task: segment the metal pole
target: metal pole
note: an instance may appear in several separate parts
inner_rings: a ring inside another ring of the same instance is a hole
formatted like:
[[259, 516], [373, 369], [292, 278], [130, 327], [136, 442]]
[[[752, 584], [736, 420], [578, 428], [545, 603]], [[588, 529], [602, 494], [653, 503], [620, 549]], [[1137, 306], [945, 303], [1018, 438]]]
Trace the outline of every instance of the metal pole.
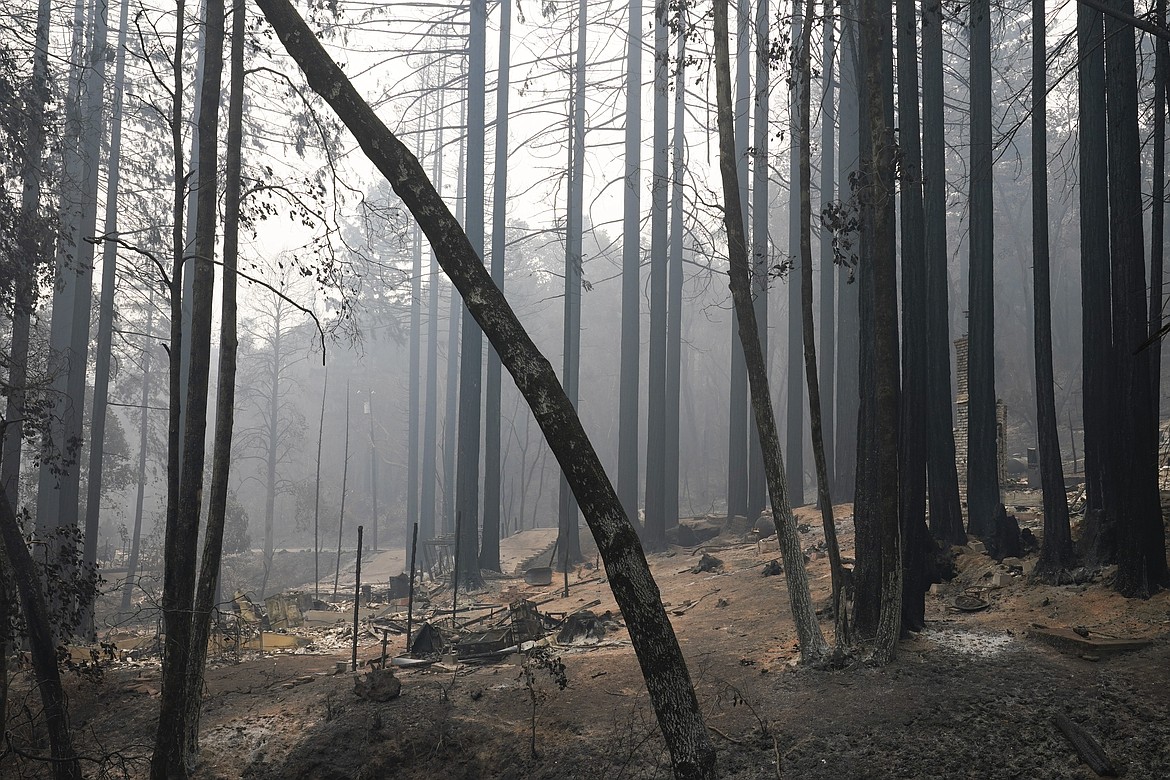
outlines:
[[357, 664], [358, 628], [361, 588], [361, 564], [363, 537], [363, 526], [359, 525], [357, 531], [357, 554], [355, 578], [355, 601], [353, 617], [353, 629], [351, 663], [351, 670], [356, 672]]
[[411, 649], [412, 635], [413, 601], [415, 585], [415, 567], [418, 535], [418, 521], [413, 524], [412, 543], [410, 557], [410, 575], [408, 595], [408, 617], [406, 641], [406, 652], [409, 653]]

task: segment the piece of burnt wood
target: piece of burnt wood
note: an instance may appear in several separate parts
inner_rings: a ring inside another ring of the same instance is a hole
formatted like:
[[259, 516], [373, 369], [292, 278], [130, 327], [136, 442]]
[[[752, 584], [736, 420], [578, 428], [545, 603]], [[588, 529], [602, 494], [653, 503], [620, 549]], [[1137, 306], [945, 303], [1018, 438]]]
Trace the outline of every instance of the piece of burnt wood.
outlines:
[[1082, 635], [1070, 628], [1052, 628], [1034, 625], [1027, 632], [1027, 637], [1043, 642], [1063, 651], [1078, 653], [1088, 652], [1096, 654], [1121, 652], [1141, 649], [1150, 645], [1152, 640], [1144, 638], [1120, 638], [1095, 636], [1090, 632], [1088, 637]]
[[1055, 724], [1072, 744], [1080, 757], [1098, 776], [1109, 777], [1116, 777], [1118, 773], [1102, 747], [1087, 731], [1073, 721], [1065, 713], [1059, 713], [1054, 718]]

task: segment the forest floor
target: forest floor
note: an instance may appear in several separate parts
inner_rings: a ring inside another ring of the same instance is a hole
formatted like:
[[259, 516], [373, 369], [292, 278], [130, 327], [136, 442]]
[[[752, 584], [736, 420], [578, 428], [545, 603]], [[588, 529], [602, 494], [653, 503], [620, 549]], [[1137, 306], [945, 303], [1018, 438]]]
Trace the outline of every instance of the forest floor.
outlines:
[[[696, 549], [676, 547], [648, 557], [684, 653], [718, 753], [720, 776], [736, 778], [1095, 778], [1053, 721], [1062, 712], [1097, 739], [1120, 773], [1136, 780], [1170, 778], [1170, 592], [1145, 600], [1125, 600], [1108, 589], [1107, 572], [1082, 585], [1040, 586], [971, 548], [958, 548], [957, 577], [927, 595], [927, 629], [899, 645], [896, 663], [876, 669], [859, 660], [846, 668], [829, 671], [800, 667], [783, 576], [762, 576], [766, 564], [779, 558], [775, 538], [753, 541], [725, 534]], [[351, 651], [323, 641], [295, 653], [245, 654], [217, 659], [208, 672], [198, 779], [337, 780], [352, 778], [667, 778], [670, 766], [625, 629], [619, 627], [595, 645], [551, 646], [563, 663], [567, 687], [560, 691], [546, 671], [536, 668], [533, 686], [526, 685], [520, 653], [491, 664], [445, 663], [422, 669], [396, 669], [402, 695], [381, 704], [355, 695], [355, 673], [334, 671]], [[159, 681], [158, 659], [110, 663], [99, 682], [69, 678], [70, 706], [81, 752], [102, 761], [86, 764], [87, 777], [144, 777], [157, 710]], [[570, 575], [570, 597], [560, 597], [560, 574], [552, 587], [529, 587], [521, 576], [491, 579], [473, 601], [504, 606], [518, 597], [530, 598], [546, 613], [570, 613], [590, 603], [597, 614], [617, 608], [599, 571], [582, 567]], [[816, 605], [828, 605], [829, 575], [816, 513], [807, 507], [797, 511]], [[1036, 627], [1077, 628], [1091, 639], [1144, 638], [1150, 645], [1126, 652], [1038, 641]], [[835, 511], [845, 557], [852, 555], [851, 506]], [[953, 603], [964, 592], [989, 602], [980, 612], [960, 611]], [[379, 640], [363, 631], [359, 658], [379, 656]], [[44, 766], [14, 761], [19, 776], [45, 776]], [[722, 560], [714, 571], [695, 573], [703, 551]], [[539, 552], [547, 540], [514, 539]], [[391, 653], [402, 652], [403, 636], [391, 637]], [[435, 603], [449, 604], [450, 591], [436, 591]], [[832, 620], [822, 616], [822, 630], [831, 635]]]

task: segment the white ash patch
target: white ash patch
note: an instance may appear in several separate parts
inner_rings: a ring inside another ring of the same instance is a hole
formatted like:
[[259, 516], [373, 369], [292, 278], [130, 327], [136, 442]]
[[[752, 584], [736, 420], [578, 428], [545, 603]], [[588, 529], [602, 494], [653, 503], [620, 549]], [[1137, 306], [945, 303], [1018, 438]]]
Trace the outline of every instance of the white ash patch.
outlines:
[[989, 632], [956, 628], [947, 628], [923, 632], [921, 636], [932, 642], [940, 648], [964, 655], [988, 658], [1001, 655], [1014, 649], [1016, 638], [1012, 634], [1004, 632]]

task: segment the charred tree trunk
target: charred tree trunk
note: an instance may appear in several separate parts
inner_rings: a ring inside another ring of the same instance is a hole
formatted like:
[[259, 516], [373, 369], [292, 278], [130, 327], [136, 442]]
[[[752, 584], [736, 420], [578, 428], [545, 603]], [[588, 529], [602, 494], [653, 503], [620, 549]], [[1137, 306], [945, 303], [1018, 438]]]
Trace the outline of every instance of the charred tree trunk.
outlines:
[[891, 28], [890, 7], [875, 0], [860, 0], [859, 11], [861, 33], [862, 181], [863, 240], [869, 243], [861, 262], [873, 265], [869, 272], [872, 283], [872, 383], [868, 421], [863, 407], [861, 427], [867, 430], [872, 448], [871, 461], [866, 466], [871, 483], [866, 494], [874, 505], [869, 518], [873, 543], [864, 553], [859, 540], [857, 553], [860, 567], [863, 555], [870, 555], [880, 601], [875, 629], [874, 661], [884, 664], [892, 661], [900, 631], [902, 583], [899, 512], [899, 483], [897, 443], [898, 398], [898, 344], [894, 194], [893, 81], [889, 32]]
[[[1165, 38], [1157, 38], [1155, 42], [1154, 98], [1152, 169], [1150, 291], [1150, 334], [1159, 333], [1163, 325], [1162, 309], [1164, 293], [1166, 174], [1165, 153], [1166, 137], [1167, 67], [1170, 63], [1170, 45]], [[1153, 420], [1155, 427], [1160, 425], [1161, 368], [1161, 339], [1149, 345]], [[1165, 28], [1167, 23], [1166, 0], [1155, 0], [1156, 23]]]
[[[798, 117], [801, 109], [795, 89], [790, 96], [790, 147], [789, 256], [791, 263], [787, 280], [788, 308], [786, 425], [787, 479], [794, 506], [804, 505], [804, 414], [805, 395], [802, 374], [803, 337], [799, 314], [802, 308], [802, 279], [811, 272], [802, 259], [800, 240], [800, 194], [795, 191], [799, 177], [799, 144], [800, 130]], [[794, 0], [791, 27], [792, 41], [799, 41], [803, 37], [801, 3], [813, 0]]]
[[[1118, 533], [1118, 568], [1113, 587], [1126, 596], [1146, 597], [1167, 581], [1165, 535], [1158, 485], [1157, 442], [1149, 356], [1139, 349], [1148, 336], [1141, 168], [1135, 38], [1134, 27], [1112, 15], [1105, 15], [1106, 96], [1112, 285], [1113, 350], [1115, 357], [1112, 399], [1118, 424], [1112, 427], [1117, 455], [1126, 466], [1114, 469], [1111, 476], [1119, 498]], [[1108, 6], [1126, 15], [1134, 15], [1133, 0], [1112, 0]]]
[[[651, 228], [649, 304], [650, 316], [648, 380], [648, 395], [650, 399], [664, 399], [666, 392], [668, 221], [668, 143], [669, 25], [667, 0], [658, 0], [655, 10], [654, 35], [655, 48], [651, 198]], [[665, 483], [666, 412], [664, 403], [650, 402], [647, 411], [647, 433], [644, 546], [652, 550], [660, 550], [666, 546]]]
[[146, 463], [149, 438], [148, 415], [149, 411], [152, 346], [153, 312], [154, 296], [152, 287], [147, 307], [147, 318], [144, 341], [141, 397], [139, 451], [134, 521], [131, 536], [131, 545], [126, 577], [122, 592], [121, 611], [128, 612], [131, 608], [133, 591], [136, 586], [138, 574], [146, 476]]
[[[485, 450], [484, 521], [480, 552], [480, 568], [499, 572], [501, 567], [499, 550], [502, 477], [501, 419], [502, 373], [499, 357], [489, 345], [486, 395]], [[492, 280], [502, 291], [504, 287], [507, 199], [507, 175], [511, 5], [510, 0], [502, 0], [500, 7], [499, 60], [498, 67], [491, 268]]]
[[715, 778], [715, 756], [681, 652], [633, 528], [549, 362], [542, 357], [485, 270], [476, 251], [429, 182], [416, 158], [399, 142], [361, 98], [293, 8], [284, 0], [260, 0], [259, 4], [314, 89], [327, 100], [414, 215], [435, 248], [437, 256], [498, 353], [532, 409], [574, 491], [597, 542], [618, 604], [622, 611], [678, 778]]
[[[770, 21], [770, 0], [756, 0], [755, 35], [755, 67], [753, 137], [750, 156], [752, 179], [751, 191], [750, 228], [753, 300], [762, 350], [766, 356], [768, 350], [769, 286], [770, 256], [769, 221], [770, 169], [769, 165], [771, 64]], [[767, 482], [758, 428], [753, 422], [749, 427], [747, 518], [754, 523], [767, 506]]]
[[1052, 344], [1049, 239], [1046, 97], [1047, 92], [1045, 0], [1033, 0], [1032, 39], [1032, 185], [1034, 340], [1036, 376], [1037, 428], [1043, 500], [1044, 527], [1042, 545], [1034, 576], [1060, 582], [1060, 573], [1075, 566], [1055, 407]]
[[247, 7], [245, 0], [236, 0], [233, 6], [230, 58], [231, 68], [225, 153], [223, 267], [220, 345], [208, 518], [204, 536], [201, 564], [192, 617], [191, 646], [187, 672], [185, 761], [188, 768], [194, 769], [198, 757], [205, 665], [220, 573], [234, 422], [238, 343], [237, 324], [237, 277], [241, 187], [244, 89], [245, 73], [244, 53]]
[[[570, 167], [566, 222], [567, 232], [565, 266], [564, 332], [563, 347], [564, 351], [562, 377], [565, 390], [574, 408], [579, 402], [581, 303], [583, 267], [583, 222], [585, 103], [584, 99], [586, 50], [587, 1], [581, 0], [578, 5], [576, 54], [573, 81], [573, 113], [570, 143]], [[570, 484], [562, 473], [559, 498], [559, 568], [564, 571], [582, 559], [579, 536], [579, 509]]]
[[154, 780], [172, 780], [189, 776], [184, 749], [190, 708], [187, 688], [194, 623], [192, 612], [195, 603], [197, 554], [206, 443], [207, 411], [217, 214], [217, 141], [224, 32], [224, 5], [222, 0], [207, 0], [205, 8], [205, 63], [200, 98], [201, 107], [198, 129], [200, 149], [198, 194], [199, 204], [196, 237], [190, 341], [190, 368], [186, 390], [186, 409], [177, 513], [173, 528], [169, 526], [164, 548], [165, 562], [163, 609], [166, 638], [164, 649], [161, 702], [155, 747], [151, 762], [151, 775]]
[[971, 37], [970, 83], [971, 87], [971, 125], [969, 269], [970, 277], [968, 308], [969, 349], [968, 368], [968, 477], [967, 481], [968, 532], [981, 538], [991, 536], [1001, 504], [997, 450], [997, 428], [994, 360], [995, 338], [994, 315], [994, 238], [992, 185], [991, 78], [991, 9], [988, 0], [972, 0], [969, 10]]
[[726, 0], [716, 0], [714, 8], [715, 40], [715, 59], [721, 175], [725, 200], [724, 221], [729, 243], [730, 287], [738, 318], [740, 339], [745, 357], [755, 419], [760, 433], [775, 524], [780, 542], [791, 607], [799, 639], [802, 658], [805, 663], [817, 662], [827, 653], [827, 647], [816, 620], [809, 593], [807, 576], [786, 486], [784, 464], [768, 387], [767, 374], [752, 305], [748, 253], [737, 177], [732, 113]]
[[50, 743], [52, 775], [55, 780], [79, 780], [82, 776], [77, 756], [72, 745], [66, 698], [62, 689], [57, 662], [56, 645], [53, 638], [44, 596], [40, 587], [41, 578], [38, 574], [22, 534], [8, 491], [4, 489], [0, 493], [0, 554], [6, 558], [16, 584], [27, 632], [34, 673], [41, 698]]
[[805, 0], [806, 4], [798, 53], [799, 68], [797, 104], [799, 108], [799, 145], [798, 180], [794, 182], [800, 197], [800, 222], [799, 229], [800, 261], [807, 272], [802, 274], [800, 288], [803, 337], [803, 354], [809, 401], [813, 453], [817, 479], [817, 502], [821, 512], [831, 573], [833, 613], [835, 625], [835, 643], [839, 653], [848, 643], [848, 626], [844, 600], [843, 573], [831, 497], [822, 423], [822, 402], [817, 365], [813, 305], [811, 171], [811, 34], [815, 5], [814, 0]]
[[[860, 344], [860, 295], [862, 288], [857, 271], [859, 259], [859, 231], [844, 229], [837, 239], [840, 245], [841, 260], [848, 267], [837, 275], [837, 291], [839, 319], [837, 331], [837, 365], [835, 391], [836, 427], [834, 475], [836, 479], [835, 495], [839, 501], [854, 501], [857, 485], [859, 404], [860, 400], [859, 366], [861, 361]], [[856, 0], [843, 0], [841, 7], [842, 22], [839, 113], [839, 171], [837, 189], [839, 203], [846, 214], [856, 216], [858, 212], [854, 185], [859, 163], [859, 138]]]
[[[733, 305], [733, 327], [731, 332], [730, 361], [727, 512], [729, 517], [740, 515], [747, 516], [749, 512], [750, 457], [748, 448], [753, 428], [749, 411], [749, 390], [742, 344], [740, 340], [738, 316]], [[749, 42], [750, 20], [747, 0], [737, 5], [737, 40], [734, 127], [736, 179], [742, 209], [746, 212], [748, 201], [748, 168], [747, 161], [749, 97]], [[745, 242], [748, 234], [747, 214], [743, 213]]]
[[925, 595], [933, 578], [927, 568], [933, 558], [926, 520], [928, 437], [926, 407], [929, 392], [926, 359], [926, 288], [924, 210], [921, 169], [922, 152], [919, 131], [919, 113], [917, 19], [915, 0], [898, 0], [896, 6], [898, 85], [898, 134], [900, 161], [902, 334], [901, 387], [898, 449], [903, 575], [902, 608], [902, 630], [919, 631], [925, 627]]
[[1107, 142], [1102, 14], [1078, 3], [1078, 96], [1081, 294], [1083, 354], [1082, 364], [1084, 455], [1087, 501], [1079, 551], [1088, 564], [1114, 562], [1116, 555], [1116, 541], [1111, 528], [1116, 515], [1109, 477], [1111, 459], [1109, 442], [1113, 401], [1109, 393], [1112, 334], [1110, 307], [1110, 219], [1109, 204], [1104, 196], [1108, 191]]
[[39, 269], [47, 262], [41, 211], [42, 161], [45, 143], [45, 109], [50, 96], [48, 82], [48, 53], [51, 0], [41, 0], [38, 4], [30, 95], [25, 107], [28, 129], [21, 162], [21, 204], [16, 238], [19, 261], [15, 265], [16, 277], [13, 281], [12, 321], [8, 359], [7, 396], [0, 436], [0, 487], [12, 497], [15, 512], [18, 495], [23, 442], [28, 360], [31, 330], [31, 317], [37, 301], [37, 280]]
[[951, 343], [949, 325], [946, 182], [943, 77], [942, 0], [922, 0], [922, 104], [923, 239], [925, 270], [927, 405], [926, 421], [928, 442], [928, 482], [930, 529], [935, 541], [944, 544], [966, 544], [958, 480], [953, 425], [953, 404], [951, 394]]
[[[685, 197], [683, 180], [685, 173], [685, 90], [686, 35], [677, 35], [674, 110], [672, 136], [671, 215], [667, 284], [667, 332], [668, 336], [666, 359], [666, 455], [664, 501], [664, 515], [668, 527], [679, 523], [680, 464], [680, 422], [682, 323], [683, 253]], [[678, 22], [681, 29], [686, 27], [686, 7], [680, 7]]]
[[[819, 382], [823, 401], [820, 415], [826, 475], [831, 497], [839, 495], [835, 469], [835, 376], [837, 315], [835, 296], [837, 271], [831, 232], [822, 224], [819, 233], [820, 286], [819, 293], [820, 309], [819, 313], [820, 325]], [[834, 91], [835, 27], [832, 0], [828, 0], [825, 5], [823, 24], [821, 122], [820, 203], [823, 214], [834, 196], [836, 152]]]
[[[483, 586], [478, 563], [480, 453], [481, 397], [483, 334], [465, 305], [463, 312], [460, 365], [456, 502], [457, 536], [462, 547], [458, 556], [461, 566], [457, 576], [467, 590]], [[466, 216], [466, 233], [482, 265], [484, 234], [484, 138], [481, 128], [485, 127], [486, 35], [486, 0], [470, 0], [470, 10], [467, 119]]]
[[639, 308], [641, 251], [640, 239], [642, 51], [642, 0], [631, 0], [628, 14], [624, 156], [625, 172], [623, 200], [621, 320], [617, 485], [617, 491], [627, 515], [637, 524], [639, 483], [639, 434], [640, 314]]

